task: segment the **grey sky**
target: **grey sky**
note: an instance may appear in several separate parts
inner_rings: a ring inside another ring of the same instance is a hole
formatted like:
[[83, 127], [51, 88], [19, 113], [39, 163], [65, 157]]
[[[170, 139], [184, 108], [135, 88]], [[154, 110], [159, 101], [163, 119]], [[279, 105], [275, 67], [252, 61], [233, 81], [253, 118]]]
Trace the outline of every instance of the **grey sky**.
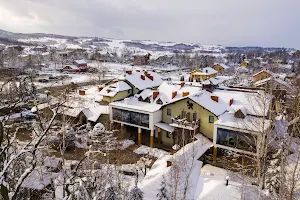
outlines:
[[300, 0], [0, 0], [0, 29], [17, 32], [42, 32], [81, 36], [91, 36], [108, 37], [122, 39], [144, 39], [160, 41], [190, 42], [206, 44], [220, 44], [230, 46], [244, 46], [249, 45], [253, 46], [300, 47], [300, 14], [299, 10]]

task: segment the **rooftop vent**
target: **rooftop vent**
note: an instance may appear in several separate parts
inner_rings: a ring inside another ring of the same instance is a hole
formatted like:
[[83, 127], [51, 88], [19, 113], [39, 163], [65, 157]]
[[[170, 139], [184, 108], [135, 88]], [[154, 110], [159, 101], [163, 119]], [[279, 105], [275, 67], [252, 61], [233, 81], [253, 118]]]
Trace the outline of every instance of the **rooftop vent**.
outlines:
[[132, 74], [132, 71], [130, 70], [125, 72], [130, 75]]

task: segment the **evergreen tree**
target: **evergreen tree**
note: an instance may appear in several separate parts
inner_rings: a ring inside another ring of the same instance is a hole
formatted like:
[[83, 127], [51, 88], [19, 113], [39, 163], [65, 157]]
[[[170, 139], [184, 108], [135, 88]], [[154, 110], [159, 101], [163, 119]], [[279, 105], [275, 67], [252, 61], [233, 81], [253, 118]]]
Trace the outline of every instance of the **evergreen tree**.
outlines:
[[129, 195], [129, 199], [132, 200], [143, 200], [144, 193], [137, 187], [135, 187], [130, 191]]

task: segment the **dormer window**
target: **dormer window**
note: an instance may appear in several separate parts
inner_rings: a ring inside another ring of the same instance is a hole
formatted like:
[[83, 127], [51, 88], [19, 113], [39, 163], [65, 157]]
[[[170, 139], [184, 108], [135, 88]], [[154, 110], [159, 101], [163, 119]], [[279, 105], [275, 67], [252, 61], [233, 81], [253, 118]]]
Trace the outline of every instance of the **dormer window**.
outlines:
[[162, 105], [163, 103], [161, 99], [159, 99], [155, 102], [158, 104]]
[[138, 99], [138, 101], [143, 101], [143, 99], [141, 95]]
[[151, 101], [150, 97], [148, 97], [143, 101], [146, 102], [151, 103]]

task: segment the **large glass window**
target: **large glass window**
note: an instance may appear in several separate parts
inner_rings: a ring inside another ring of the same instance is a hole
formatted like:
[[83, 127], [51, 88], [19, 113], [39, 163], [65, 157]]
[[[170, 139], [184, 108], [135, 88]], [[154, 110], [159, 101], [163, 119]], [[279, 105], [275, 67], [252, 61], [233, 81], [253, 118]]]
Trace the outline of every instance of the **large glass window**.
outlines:
[[256, 136], [248, 133], [246, 133], [235, 131], [225, 129], [221, 128], [218, 128], [217, 131], [217, 144], [239, 149], [254, 152], [256, 152]]
[[113, 120], [117, 120], [118, 121], [127, 123], [141, 126], [145, 127], [149, 127], [149, 115], [147, 114], [130, 111], [118, 109], [117, 108], [113, 108], [112, 110], [113, 114]]

